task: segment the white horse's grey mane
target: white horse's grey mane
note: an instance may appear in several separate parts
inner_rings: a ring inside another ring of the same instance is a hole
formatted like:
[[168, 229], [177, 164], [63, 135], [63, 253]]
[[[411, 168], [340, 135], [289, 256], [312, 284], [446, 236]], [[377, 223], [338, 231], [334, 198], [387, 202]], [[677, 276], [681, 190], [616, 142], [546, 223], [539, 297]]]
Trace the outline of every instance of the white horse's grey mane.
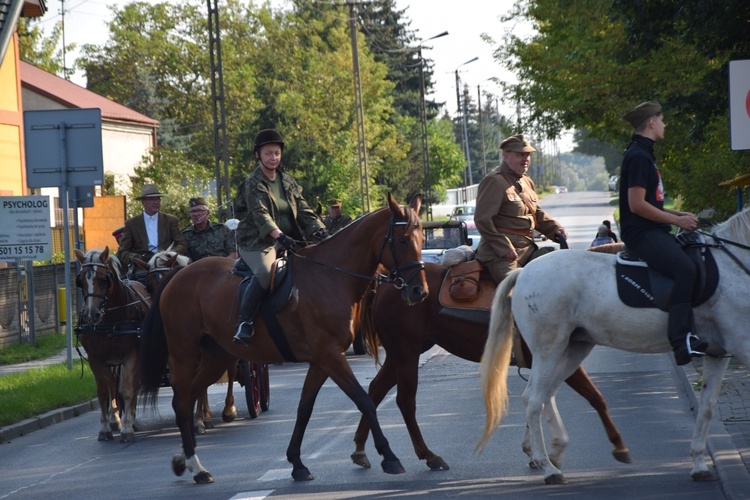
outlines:
[[172, 250], [173, 244], [168, 247], [167, 250], [155, 253], [149, 261], [148, 264], [149, 269], [153, 269], [165, 266], [168, 260], [174, 256], [177, 256], [176, 261], [176, 265], [180, 267], [184, 267], [188, 265], [189, 261], [189, 257], [179, 254], [175, 251]]

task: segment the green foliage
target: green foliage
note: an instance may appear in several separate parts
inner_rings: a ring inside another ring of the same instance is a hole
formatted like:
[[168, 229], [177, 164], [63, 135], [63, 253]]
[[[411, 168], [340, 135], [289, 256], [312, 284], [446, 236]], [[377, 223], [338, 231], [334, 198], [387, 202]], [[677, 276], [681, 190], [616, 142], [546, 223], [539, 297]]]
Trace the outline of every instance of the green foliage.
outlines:
[[531, 21], [539, 33], [525, 40], [511, 35], [496, 50], [496, 59], [518, 75], [520, 81], [507, 90], [523, 105], [525, 128], [555, 138], [564, 127], [587, 129], [589, 136], [624, 149], [633, 130], [621, 118], [628, 109], [645, 100], [659, 100], [665, 109], [666, 139], [657, 144], [657, 156], [667, 191], [680, 199], [680, 206], [693, 212], [712, 207], [717, 218], [724, 218], [733, 212], [732, 194], [717, 184], [750, 169], [750, 156], [730, 151], [726, 129], [726, 77], [728, 60], [750, 58], [750, 42], [744, 34], [750, 17], [750, 4], [739, 0], [694, 2], [689, 5], [675, 0], [573, 0], [562, 2], [555, 0], [540, 0], [533, 2], [519, 2], [509, 18], [523, 18]]
[[[19, 55], [21, 59], [53, 74], [63, 76], [63, 65], [62, 50], [57, 49], [62, 37], [62, 22], [56, 23], [49, 37], [45, 39], [36, 19], [22, 17], [18, 20], [17, 27], [19, 39]], [[76, 48], [76, 44], [68, 44], [65, 48], [70, 52]]]
[[69, 371], [64, 363], [33, 369], [26, 372], [0, 377], [0, 399], [3, 403], [0, 407], [0, 426], [4, 426], [62, 407], [90, 400], [96, 396], [96, 388], [95, 379], [86, 363], [83, 378], [79, 369]]

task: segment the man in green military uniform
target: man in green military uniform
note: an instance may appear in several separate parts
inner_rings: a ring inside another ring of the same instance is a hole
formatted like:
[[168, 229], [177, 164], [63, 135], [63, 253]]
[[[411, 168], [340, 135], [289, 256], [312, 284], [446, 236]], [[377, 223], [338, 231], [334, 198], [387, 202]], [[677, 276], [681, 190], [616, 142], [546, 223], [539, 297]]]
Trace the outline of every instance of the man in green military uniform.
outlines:
[[187, 254], [193, 262], [205, 257], [214, 256], [228, 257], [233, 259], [237, 258], [236, 246], [233, 235], [226, 226], [209, 220], [209, 209], [205, 199], [201, 197], [189, 199], [189, 209], [192, 225], [182, 231], [188, 246]]
[[334, 234], [353, 221], [350, 216], [342, 213], [342, 201], [339, 199], [332, 199], [328, 201], [328, 214], [324, 220], [324, 225], [330, 234]]

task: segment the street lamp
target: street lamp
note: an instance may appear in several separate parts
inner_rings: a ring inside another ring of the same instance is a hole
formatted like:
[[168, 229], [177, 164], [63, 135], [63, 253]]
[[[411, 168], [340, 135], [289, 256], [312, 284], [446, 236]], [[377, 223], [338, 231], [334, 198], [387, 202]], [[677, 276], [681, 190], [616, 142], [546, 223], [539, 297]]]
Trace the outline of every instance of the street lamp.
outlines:
[[[471, 185], [473, 181], [471, 174], [471, 165], [468, 141], [467, 120], [467, 111], [466, 102], [464, 102], [463, 117], [463, 134], [464, 150], [466, 162], [466, 171], [464, 177], [464, 204], [466, 201], [466, 189], [467, 185]], [[457, 91], [457, 112], [461, 113], [460, 81], [458, 69], [479, 59], [478, 57], [474, 57], [458, 66], [455, 70], [456, 85]], [[468, 183], [467, 180], [467, 172], [468, 174]]]
[[422, 56], [422, 47], [425, 42], [449, 35], [448, 30], [422, 41], [417, 48], [419, 60], [420, 90], [420, 112], [422, 143], [422, 155], [424, 174], [424, 183], [423, 188], [425, 195], [425, 203], [427, 206], [427, 219], [431, 221], [430, 197], [431, 199], [431, 171], [429, 159], [428, 144], [427, 116], [426, 113], [426, 96], [424, 72], [424, 60]]

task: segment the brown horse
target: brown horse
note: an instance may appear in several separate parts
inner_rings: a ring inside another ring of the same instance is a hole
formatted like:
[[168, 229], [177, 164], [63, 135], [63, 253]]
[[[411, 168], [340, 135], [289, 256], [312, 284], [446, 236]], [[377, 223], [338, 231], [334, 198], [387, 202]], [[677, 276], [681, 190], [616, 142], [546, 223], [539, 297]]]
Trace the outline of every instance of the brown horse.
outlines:
[[421, 260], [421, 248], [424, 240], [418, 215], [422, 198], [416, 197], [408, 207], [400, 206], [389, 194], [387, 207], [364, 216], [321, 243], [296, 250], [287, 262], [293, 272], [294, 291], [289, 302], [276, 316], [280, 335], [272, 337], [278, 329], [259, 318], [256, 322], [256, 333], [248, 347], [232, 343], [237, 317], [237, 290], [241, 279], [231, 274], [232, 262], [222, 258], [204, 258], [172, 275], [158, 296], [145, 321], [141, 350], [144, 356], [143, 381], [145, 391], [152, 396], [156, 394], [168, 358], [176, 421], [181, 433], [183, 454], [174, 457], [172, 464], [175, 473], [180, 476], [188, 467], [197, 483], [213, 482], [213, 477], [200, 463], [196, 454], [192, 425], [192, 410], [196, 398], [226, 367], [220, 356], [202, 357], [201, 349], [267, 364], [288, 361], [308, 362], [309, 366], [297, 411], [297, 420], [285, 455], [293, 466], [292, 477], [297, 481], [314, 479], [300, 459], [302, 440], [319, 390], [329, 377], [340, 387], [369, 421], [378, 452], [384, 457], [382, 468], [387, 473], [403, 473], [403, 469], [381, 430], [372, 401], [357, 380], [343, 354], [352, 343], [351, 320], [353, 307], [363, 296], [380, 262], [394, 272], [382, 278], [400, 287], [402, 299], [408, 303], [418, 303], [428, 295], [428, 288]]
[[[171, 246], [166, 250], [155, 253], [148, 262], [138, 258], [133, 259], [136, 265], [146, 272], [146, 288], [153, 299], [166, 275], [175, 272], [189, 264], [190, 259], [186, 256], [171, 250]], [[238, 415], [234, 402], [233, 387], [237, 369], [237, 360], [236, 358], [227, 365], [227, 394], [225, 398], [225, 405], [222, 411], [222, 420], [228, 423], [234, 421]], [[194, 416], [194, 426], [197, 434], [205, 434], [206, 430], [214, 427], [207, 391], [197, 398], [196, 410]], [[251, 418], [254, 412], [251, 411]]]
[[[416, 400], [419, 356], [437, 344], [450, 353], [470, 361], [480, 362], [488, 334], [487, 326], [441, 315], [438, 292], [449, 268], [437, 264], [425, 263], [428, 285], [433, 293], [421, 303], [407, 308], [394, 294], [392, 288], [380, 287], [362, 301], [361, 319], [363, 341], [378, 362], [377, 350], [379, 344], [385, 348], [386, 356], [383, 365], [371, 382], [368, 391], [376, 407], [393, 387], [397, 386], [396, 400], [411, 438], [416, 455], [432, 470], [446, 470], [450, 468], [444, 460], [429, 449], [422, 436], [416, 418]], [[583, 368], [579, 367], [565, 382], [585, 399], [598, 412], [609, 440], [614, 445], [613, 456], [620, 462], [631, 463], [630, 454], [610, 416], [604, 399]], [[370, 467], [369, 461], [364, 450], [369, 431], [368, 423], [362, 418], [354, 437], [355, 451], [351, 457], [353, 462], [364, 467]], [[597, 247], [591, 251], [610, 253], [622, 248], [622, 243], [607, 248]], [[532, 359], [527, 346], [521, 339], [524, 358], [530, 368]], [[525, 442], [524, 451], [531, 452]]]
[[[83, 292], [83, 304], [80, 310], [76, 334], [88, 357], [89, 364], [96, 381], [97, 393], [101, 411], [101, 426], [98, 436], [100, 441], [113, 439], [112, 431], [121, 430], [121, 442], [134, 442], [136, 402], [139, 388], [139, 337], [140, 325], [150, 305], [150, 299], [143, 284], [131, 281], [122, 281], [120, 263], [116, 256], [110, 255], [108, 247], [103, 250], [95, 249], [84, 253], [76, 249], [75, 254], [82, 266], [75, 283]], [[123, 407], [118, 409], [117, 395], [122, 395]]]

